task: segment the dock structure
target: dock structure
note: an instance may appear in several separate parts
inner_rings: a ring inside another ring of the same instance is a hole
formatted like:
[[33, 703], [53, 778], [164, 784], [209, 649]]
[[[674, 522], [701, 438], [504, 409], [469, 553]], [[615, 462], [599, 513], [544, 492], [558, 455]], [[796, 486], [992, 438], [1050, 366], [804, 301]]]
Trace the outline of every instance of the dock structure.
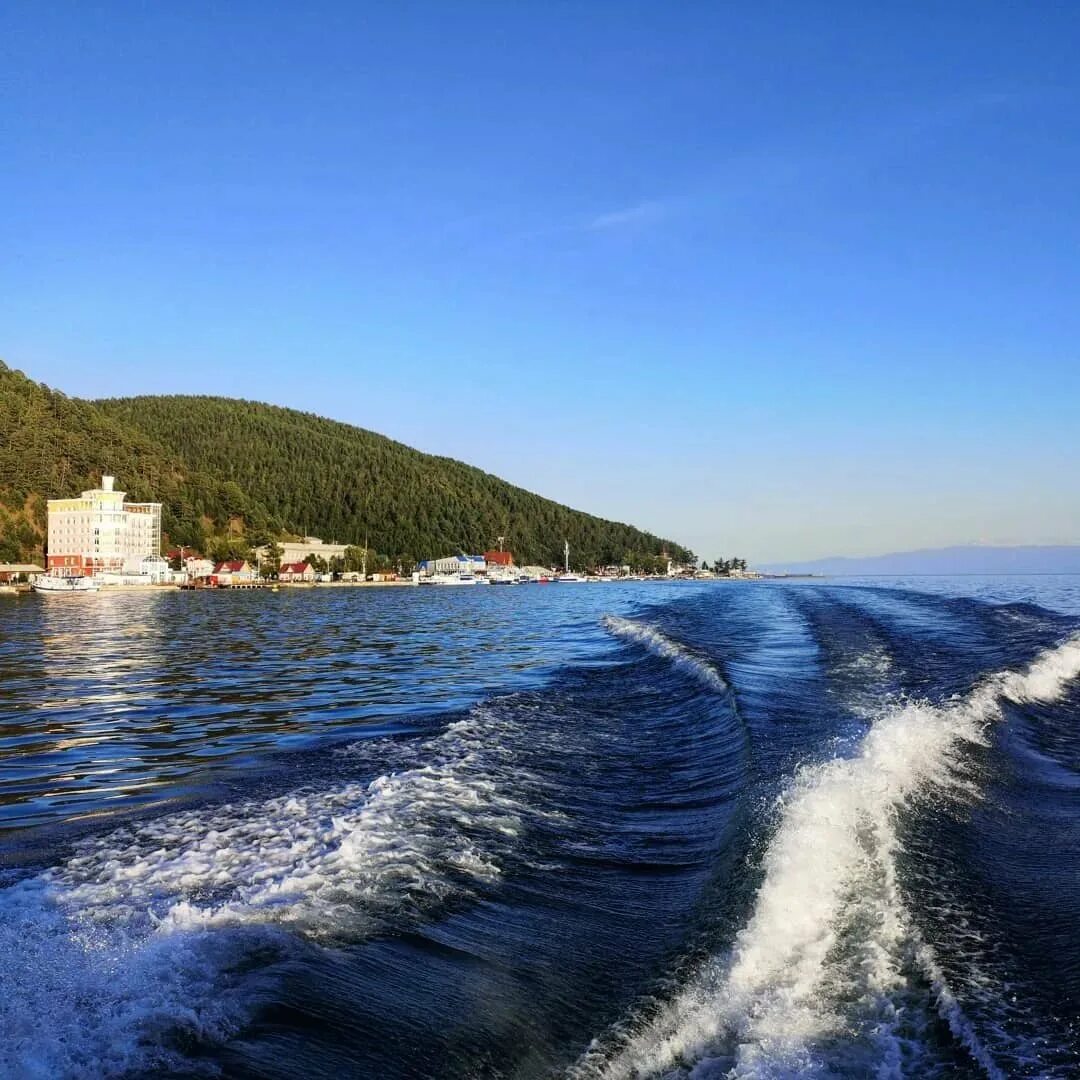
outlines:
[[229, 591], [243, 589], [264, 589], [268, 587], [268, 583], [260, 580], [247, 579], [234, 581], [216, 581], [211, 578], [207, 578], [181, 584], [179, 588], [183, 590], [218, 590]]

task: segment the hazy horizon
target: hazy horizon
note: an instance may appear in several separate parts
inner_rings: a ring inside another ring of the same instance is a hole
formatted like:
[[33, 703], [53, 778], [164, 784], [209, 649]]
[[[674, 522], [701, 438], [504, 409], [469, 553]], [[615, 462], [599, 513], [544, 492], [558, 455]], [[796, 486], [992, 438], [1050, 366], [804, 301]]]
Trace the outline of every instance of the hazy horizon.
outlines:
[[0, 14], [4, 88], [0, 216], [7, 258], [0, 265], [0, 358], [35, 379], [82, 398], [151, 393], [217, 393], [287, 405], [371, 429], [423, 450], [458, 458], [560, 502], [672, 537], [707, 559], [738, 554], [760, 564], [967, 544], [1066, 544], [1080, 542], [1078, 292], [1080, 81], [1072, 56], [1080, 15], [1071, 9], [909, 7], [892, 13], [851, 6], [826, 21], [799, 4], [759, 12], [631, 4], [609, 9], [416, 5], [368, 12], [329, 2], [295, 12], [246, 5], [125, 10], [13, 5]]

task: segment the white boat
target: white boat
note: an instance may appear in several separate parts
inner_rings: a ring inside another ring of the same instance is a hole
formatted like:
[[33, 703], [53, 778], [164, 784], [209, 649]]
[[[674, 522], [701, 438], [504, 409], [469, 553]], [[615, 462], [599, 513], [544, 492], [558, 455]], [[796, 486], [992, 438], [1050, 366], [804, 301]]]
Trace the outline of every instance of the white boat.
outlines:
[[481, 583], [474, 573], [468, 572], [461, 572], [457, 574], [436, 574], [426, 579], [421, 579], [420, 583], [441, 586], [453, 586], [476, 585]]
[[569, 557], [570, 551], [568, 539], [564, 543], [564, 572], [554, 577], [553, 580], [557, 583], [578, 583], [586, 581], [586, 578], [569, 570]]
[[33, 581], [31, 586], [33, 590], [45, 593], [79, 593], [96, 592], [101, 588], [100, 583], [89, 577], [81, 576], [63, 576], [52, 574], [46, 574], [38, 577]]

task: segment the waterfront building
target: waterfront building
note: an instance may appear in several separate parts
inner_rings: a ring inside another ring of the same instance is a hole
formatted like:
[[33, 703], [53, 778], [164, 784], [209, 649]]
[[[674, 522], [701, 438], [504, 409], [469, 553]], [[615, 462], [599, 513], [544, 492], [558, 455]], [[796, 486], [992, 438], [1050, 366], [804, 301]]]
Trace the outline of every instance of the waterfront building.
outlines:
[[0, 563], [0, 583], [6, 584], [19, 581], [30, 581], [46, 572], [43, 568], [35, 564]]
[[306, 562], [282, 563], [279, 569], [278, 577], [281, 582], [313, 582], [317, 579], [314, 568]]
[[483, 557], [487, 566], [498, 566], [510, 568], [514, 565], [512, 553], [508, 551], [500, 550], [492, 550], [484, 553]]
[[150, 555], [141, 560], [139, 572], [141, 576], [148, 578], [155, 584], [163, 584], [172, 580], [172, 572], [170, 568], [168, 559], [159, 555]]
[[214, 568], [210, 578], [213, 583], [219, 585], [226, 585], [247, 584], [256, 581], [256, 572], [246, 560], [236, 560], [218, 563]]
[[418, 565], [418, 571], [425, 576], [431, 576], [436, 574], [485, 573], [487, 566], [484, 555], [467, 555], [459, 554], [436, 559], [423, 560]]
[[214, 572], [214, 563], [209, 559], [196, 555], [183, 559], [183, 568], [189, 581], [195, 581], [199, 579], [208, 577]]
[[100, 572], [139, 574], [144, 559], [161, 555], [161, 503], [126, 503], [126, 493], [114, 489], [114, 476], [103, 475], [101, 488], [84, 491], [79, 498], [48, 499], [47, 567], [49, 571], [71, 576], [90, 576]]
[[[278, 541], [277, 545], [281, 552], [282, 563], [306, 562], [311, 556], [317, 556], [329, 563], [331, 559], [343, 557], [348, 544], [327, 543], [316, 537], [305, 537], [299, 541], [286, 540]], [[268, 549], [262, 548], [259, 553], [265, 558]]]

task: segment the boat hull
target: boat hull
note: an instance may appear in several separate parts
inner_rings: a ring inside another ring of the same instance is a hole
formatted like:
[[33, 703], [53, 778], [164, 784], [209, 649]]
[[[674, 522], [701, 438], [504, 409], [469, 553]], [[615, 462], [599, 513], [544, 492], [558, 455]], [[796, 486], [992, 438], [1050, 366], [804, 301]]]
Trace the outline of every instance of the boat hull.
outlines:
[[100, 590], [100, 584], [89, 577], [62, 577], [50, 575], [43, 575], [35, 580], [31, 586], [34, 591], [45, 595], [54, 594], [68, 595], [78, 593], [93, 593]]

